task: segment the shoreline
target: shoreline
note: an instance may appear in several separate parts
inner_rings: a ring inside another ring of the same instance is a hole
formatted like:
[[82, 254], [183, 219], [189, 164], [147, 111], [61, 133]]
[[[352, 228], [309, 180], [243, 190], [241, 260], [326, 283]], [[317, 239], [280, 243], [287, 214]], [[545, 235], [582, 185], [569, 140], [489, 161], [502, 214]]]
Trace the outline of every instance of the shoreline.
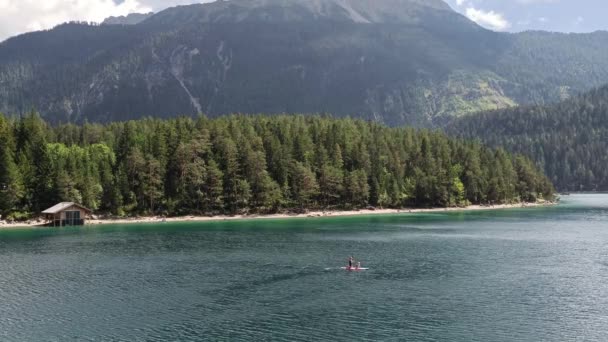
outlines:
[[[552, 206], [558, 204], [553, 202], [539, 202], [535, 203], [506, 204], [489, 206], [483, 205], [473, 205], [465, 207], [435, 208], [422, 209], [418, 208], [388, 209], [377, 209], [373, 210], [369, 209], [336, 211], [313, 211], [301, 214], [290, 214], [286, 213], [265, 215], [203, 216], [163, 217], [157, 216], [128, 218], [106, 219], [90, 219], [86, 220], [85, 226], [93, 226], [119, 224], [132, 224], [153, 223], [176, 222], [215, 222], [249, 220], [263, 220], [317, 218], [344, 217], [407, 214], [443, 212], [494, 210], [542, 207]], [[12, 223], [7, 223], [0, 220], [0, 229], [27, 228], [46, 228], [41, 221], [34, 222]]]

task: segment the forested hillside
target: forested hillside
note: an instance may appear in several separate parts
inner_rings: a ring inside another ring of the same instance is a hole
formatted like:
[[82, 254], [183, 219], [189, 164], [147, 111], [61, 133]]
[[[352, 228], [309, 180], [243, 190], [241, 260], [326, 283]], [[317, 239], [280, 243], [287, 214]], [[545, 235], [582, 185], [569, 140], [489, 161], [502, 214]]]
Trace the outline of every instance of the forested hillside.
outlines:
[[211, 117], [234, 113], [331, 113], [336, 116], [353, 116], [392, 125], [411, 125], [419, 127], [439, 127], [455, 116], [525, 104], [541, 104], [558, 101], [608, 82], [608, 33], [566, 34], [539, 32], [508, 34], [486, 30], [456, 12], [441, 0], [231, 0], [171, 8], [151, 16], [113, 19], [108, 23], [135, 23], [131, 25], [93, 25], [78, 23], [64, 24], [52, 30], [25, 34], [0, 43], [0, 110], [8, 115], [23, 115], [35, 108], [51, 123], [107, 122], [145, 117], [170, 117], [203, 113]]
[[97, 211], [121, 215], [158, 213], [171, 215], [258, 212], [266, 213], [287, 210], [381, 207], [441, 207], [460, 206], [472, 203], [509, 203], [553, 198], [552, 184], [523, 156], [514, 157], [501, 150], [492, 150], [475, 143], [452, 139], [439, 132], [419, 131], [409, 128], [389, 128], [373, 123], [356, 120], [298, 116], [233, 116], [212, 120], [204, 118], [148, 119], [103, 125], [97, 124], [49, 126], [34, 113], [19, 120], [12, 120], [0, 115], [0, 211], [5, 218], [25, 218], [61, 201], [76, 201]]
[[608, 87], [603, 87], [552, 106], [526, 106], [510, 109], [483, 113], [457, 120], [447, 128], [451, 134], [466, 138], [478, 138], [491, 146], [501, 146], [511, 151], [524, 154], [535, 160], [560, 190], [567, 191], [590, 191], [595, 190], [608, 191]]

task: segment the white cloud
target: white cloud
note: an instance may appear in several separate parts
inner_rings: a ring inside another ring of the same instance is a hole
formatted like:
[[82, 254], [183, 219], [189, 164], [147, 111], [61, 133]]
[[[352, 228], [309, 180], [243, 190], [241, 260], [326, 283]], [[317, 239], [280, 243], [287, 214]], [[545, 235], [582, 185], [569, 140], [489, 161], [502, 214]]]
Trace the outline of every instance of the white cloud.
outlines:
[[135, 12], [150, 12], [152, 8], [142, 4], [140, 0], [124, 0], [118, 4], [111, 0], [0, 0], [0, 41], [11, 36], [33, 30], [47, 29], [68, 21], [81, 21], [100, 22], [110, 16], [120, 16]]
[[465, 14], [468, 18], [482, 26], [493, 30], [500, 31], [504, 31], [511, 27], [510, 22], [504, 18], [502, 14], [492, 11], [485, 11], [470, 7], [466, 9]]

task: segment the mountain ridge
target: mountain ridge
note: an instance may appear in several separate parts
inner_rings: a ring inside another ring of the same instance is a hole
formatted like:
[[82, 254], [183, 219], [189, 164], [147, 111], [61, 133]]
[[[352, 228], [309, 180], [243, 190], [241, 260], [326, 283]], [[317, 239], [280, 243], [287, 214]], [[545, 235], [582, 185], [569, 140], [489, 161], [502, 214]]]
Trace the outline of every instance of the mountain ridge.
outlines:
[[125, 16], [112, 16], [105, 19], [101, 24], [104, 25], [135, 25], [140, 23], [154, 15], [153, 11], [148, 13], [132, 13]]
[[[212, 117], [232, 113], [331, 113], [337, 116], [354, 116], [391, 125], [440, 126], [451, 118], [483, 110], [503, 108], [519, 104], [555, 102], [608, 81], [608, 33], [574, 36], [539, 33], [509, 34], [486, 30], [452, 10], [441, 1], [383, 0], [372, 8], [362, 0], [318, 0], [313, 2], [278, 0], [232, 0], [171, 8], [156, 14], [135, 25], [111, 25], [93, 26], [75, 23], [61, 25], [52, 30], [27, 34], [0, 43], [0, 111], [10, 114], [21, 114], [37, 108], [49, 122], [111, 121], [149, 116], [195, 115], [202, 112]], [[395, 11], [391, 4], [405, 4]], [[300, 19], [286, 21], [296, 15]]]
[[200, 22], [227, 22], [288, 20], [330, 18], [336, 20], [347, 20], [358, 23], [408, 22], [418, 12], [427, 9], [440, 10], [456, 14], [445, 2], [438, 0], [376, 0], [370, 7], [370, 1], [364, 0], [235, 0], [223, 1], [219, 0], [211, 3], [178, 6], [164, 10], [148, 19], [148, 23], [157, 23], [178, 17], [181, 24], [186, 24], [193, 20]]

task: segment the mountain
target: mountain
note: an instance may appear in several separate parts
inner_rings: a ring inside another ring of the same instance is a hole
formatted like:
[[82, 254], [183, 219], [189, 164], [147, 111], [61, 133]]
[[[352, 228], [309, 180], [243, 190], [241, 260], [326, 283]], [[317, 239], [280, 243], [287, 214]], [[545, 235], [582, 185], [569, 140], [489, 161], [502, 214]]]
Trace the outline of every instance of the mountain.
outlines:
[[151, 17], [155, 13], [133, 13], [126, 16], [121, 16], [115, 17], [113, 16], [106, 19], [102, 22], [102, 25], [135, 25]]
[[482, 28], [456, 12], [440, 0], [232, 0], [170, 8], [133, 25], [110, 25], [92, 26], [80, 23], [68, 23], [47, 31], [31, 33], [12, 38], [0, 44], [0, 111], [10, 114], [20, 114], [37, 108], [49, 122], [115, 121], [146, 116], [163, 117], [201, 112], [213, 117], [230, 113], [331, 113], [337, 116], [354, 116], [391, 125], [407, 124], [422, 127], [435, 127], [449, 121], [450, 117], [523, 104], [541, 104], [558, 101], [608, 82], [608, 32], [581, 35], [532, 32], [517, 34], [496, 33]]
[[477, 138], [492, 146], [501, 146], [511, 151], [527, 155], [536, 161], [541, 166], [560, 191], [608, 191], [608, 115], [608, 85], [554, 105], [544, 106], [525, 106], [509, 109], [487, 112], [455, 120], [446, 128], [450, 134], [468, 138]]
[[330, 20], [334, 22], [363, 23], [368, 24], [372, 23], [383, 24], [389, 23], [400, 24], [420, 24], [429, 16], [449, 13], [454, 14], [449, 6], [441, 0], [380, 0], [376, 1], [362, 0], [238, 0], [224, 1], [220, 0], [210, 4], [185, 6], [170, 8], [156, 15], [149, 23], [164, 24], [172, 27], [176, 25], [184, 26], [201, 23], [232, 23], [255, 22], [314, 22], [318, 20]]

